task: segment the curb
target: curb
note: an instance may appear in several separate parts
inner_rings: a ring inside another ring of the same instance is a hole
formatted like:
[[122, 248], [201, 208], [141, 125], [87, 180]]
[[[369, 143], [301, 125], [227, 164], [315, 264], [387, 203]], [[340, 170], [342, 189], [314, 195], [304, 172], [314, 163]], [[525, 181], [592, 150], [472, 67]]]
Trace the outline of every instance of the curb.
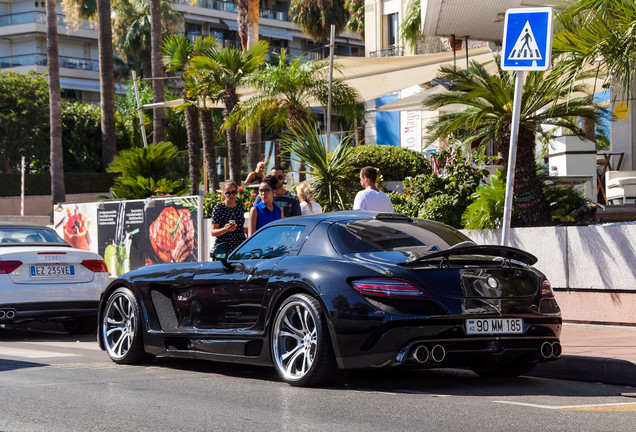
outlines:
[[627, 360], [623, 360], [607, 358], [567, 355], [563, 355], [556, 361], [538, 364], [534, 370], [528, 375], [540, 377], [576, 381], [595, 382], [617, 385], [636, 386], [636, 364]]

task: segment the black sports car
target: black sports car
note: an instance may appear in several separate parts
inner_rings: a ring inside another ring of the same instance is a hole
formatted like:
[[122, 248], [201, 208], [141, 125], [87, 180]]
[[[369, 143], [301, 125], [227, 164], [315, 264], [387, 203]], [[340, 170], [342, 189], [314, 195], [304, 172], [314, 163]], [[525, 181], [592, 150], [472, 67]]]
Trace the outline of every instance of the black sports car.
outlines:
[[363, 212], [341, 212], [285, 219], [266, 225], [228, 256], [225, 245], [218, 245], [212, 253], [216, 261], [153, 265], [130, 272], [112, 282], [102, 296], [99, 317], [99, 343], [116, 363], [139, 363], [157, 356], [177, 356], [275, 366], [282, 379], [293, 385], [323, 385], [336, 376], [339, 369], [370, 368], [409, 365], [424, 367], [468, 367], [483, 376], [515, 376], [531, 370], [536, 363], [557, 359], [560, 353], [561, 314], [547, 278], [532, 266], [537, 258], [519, 249], [500, 246], [479, 246], [455, 229], [436, 222], [408, 218], [398, 214]]

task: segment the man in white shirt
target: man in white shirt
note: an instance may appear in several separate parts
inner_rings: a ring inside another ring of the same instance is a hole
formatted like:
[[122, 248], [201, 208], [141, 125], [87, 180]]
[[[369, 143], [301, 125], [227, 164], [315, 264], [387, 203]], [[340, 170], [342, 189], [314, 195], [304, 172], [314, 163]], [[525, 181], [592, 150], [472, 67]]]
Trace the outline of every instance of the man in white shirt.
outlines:
[[380, 192], [376, 186], [377, 174], [376, 168], [369, 166], [367, 166], [360, 171], [360, 183], [363, 188], [364, 189], [356, 194], [353, 207], [354, 210], [361, 210], [383, 212], [394, 212], [394, 208], [388, 195], [381, 191]]

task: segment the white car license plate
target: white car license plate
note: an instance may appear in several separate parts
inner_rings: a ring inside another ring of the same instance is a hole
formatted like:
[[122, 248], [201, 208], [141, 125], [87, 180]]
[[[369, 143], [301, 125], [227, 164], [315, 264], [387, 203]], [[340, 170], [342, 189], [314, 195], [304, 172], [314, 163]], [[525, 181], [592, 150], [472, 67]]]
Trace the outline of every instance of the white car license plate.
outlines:
[[66, 277], [74, 275], [74, 265], [37, 265], [30, 267], [30, 271], [31, 277]]
[[523, 333], [523, 319], [519, 318], [511, 319], [513, 318], [490, 318], [488, 319], [466, 319], [465, 323], [466, 327], [466, 334], [470, 335], [479, 334], [516, 334]]

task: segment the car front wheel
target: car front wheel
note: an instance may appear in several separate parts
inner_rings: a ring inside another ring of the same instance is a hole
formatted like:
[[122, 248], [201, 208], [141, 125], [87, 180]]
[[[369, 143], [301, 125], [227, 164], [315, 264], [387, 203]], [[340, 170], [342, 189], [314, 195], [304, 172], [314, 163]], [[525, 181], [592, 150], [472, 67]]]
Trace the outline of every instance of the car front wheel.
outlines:
[[115, 290], [109, 297], [103, 312], [100, 329], [106, 350], [109, 356], [114, 362], [122, 364], [131, 364], [142, 363], [149, 358], [144, 349], [141, 322], [141, 317], [139, 305], [133, 293], [127, 288], [122, 287]]
[[336, 376], [337, 368], [325, 317], [320, 304], [317, 300], [306, 294], [295, 294], [286, 299], [280, 307], [273, 322], [271, 343], [273, 360], [278, 373], [284, 381], [295, 386], [313, 386], [326, 384]]

